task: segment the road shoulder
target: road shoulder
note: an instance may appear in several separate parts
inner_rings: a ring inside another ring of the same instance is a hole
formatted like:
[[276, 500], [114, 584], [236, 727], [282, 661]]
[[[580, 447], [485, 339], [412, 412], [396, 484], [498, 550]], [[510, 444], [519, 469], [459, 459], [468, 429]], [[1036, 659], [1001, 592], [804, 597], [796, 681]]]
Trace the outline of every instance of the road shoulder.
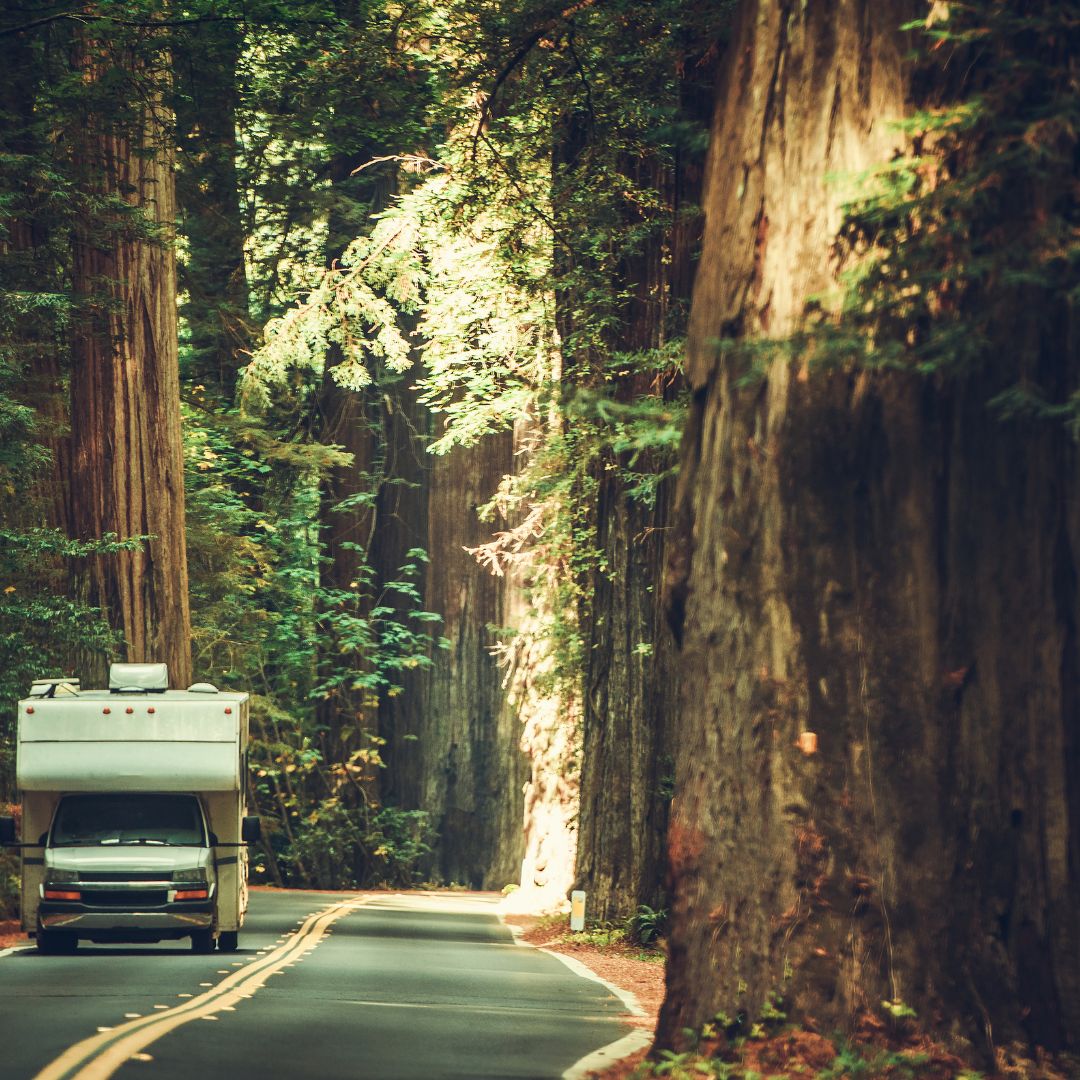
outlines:
[[642, 1061], [651, 1045], [664, 992], [665, 967], [658, 954], [622, 943], [601, 946], [568, 940], [568, 924], [565, 918], [557, 920], [507, 912], [502, 917], [519, 942], [557, 955], [572, 967], [581, 966], [594, 978], [609, 986], [627, 1005], [627, 1023], [636, 1029], [623, 1039], [601, 1049], [578, 1062], [564, 1074], [564, 1080], [586, 1080], [593, 1077], [614, 1080], [629, 1076]]

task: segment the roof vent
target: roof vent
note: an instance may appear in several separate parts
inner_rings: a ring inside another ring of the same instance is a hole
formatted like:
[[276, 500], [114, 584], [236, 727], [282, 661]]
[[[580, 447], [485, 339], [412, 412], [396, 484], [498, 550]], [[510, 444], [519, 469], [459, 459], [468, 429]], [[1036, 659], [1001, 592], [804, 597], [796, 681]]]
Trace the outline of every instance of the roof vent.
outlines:
[[60, 676], [49, 678], [34, 679], [28, 696], [36, 698], [49, 698], [57, 696], [78, 694], [80, 687], [80, 679]]
[[115, 663], [110, 666], [109, 689], [112, 693], [164, 693], [168, 688], [168, 672], [166, 663]]
[[188, 686], [188, 692], [196, 693], [215, 694], [219, 693], [218, 688], [213, 684], [206, 682], [198, 682]]

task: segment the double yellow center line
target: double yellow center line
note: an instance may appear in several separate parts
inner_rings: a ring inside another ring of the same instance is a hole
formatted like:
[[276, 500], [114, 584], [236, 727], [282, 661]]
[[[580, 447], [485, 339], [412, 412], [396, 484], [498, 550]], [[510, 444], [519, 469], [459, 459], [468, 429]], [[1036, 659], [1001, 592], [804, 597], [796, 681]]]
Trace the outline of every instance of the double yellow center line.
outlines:
[[364, 904], [366, 900], [350, 900], [336, 903], [310, 916], [288, 940], [257, 961], [231, 974], [214, 987], [179, 1006], [128, 1022], [88, 1038], [72, 1046], [38, 1073], [34, 1080], [107, 1080], [127, 1061], [163, 1036], [191, 1021], [213, 1015], [224, 1008], [233, 1007], [265, 984], [269, 977], [291, 963], [301, 953], [315, 947], [323, 938], [332, 924]]

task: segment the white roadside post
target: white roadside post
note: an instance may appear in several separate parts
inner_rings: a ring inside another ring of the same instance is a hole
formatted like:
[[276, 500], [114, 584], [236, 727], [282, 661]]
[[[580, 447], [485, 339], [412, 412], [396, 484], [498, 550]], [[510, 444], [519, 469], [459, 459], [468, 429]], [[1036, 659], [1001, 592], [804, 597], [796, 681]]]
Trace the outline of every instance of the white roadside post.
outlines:
[[586, 894], [584, 891], [576, 890], [571, 893], [571, 906], [570, 929], [574, 932], [580, 932], [584, 930], [585, 926], [585, 906]]

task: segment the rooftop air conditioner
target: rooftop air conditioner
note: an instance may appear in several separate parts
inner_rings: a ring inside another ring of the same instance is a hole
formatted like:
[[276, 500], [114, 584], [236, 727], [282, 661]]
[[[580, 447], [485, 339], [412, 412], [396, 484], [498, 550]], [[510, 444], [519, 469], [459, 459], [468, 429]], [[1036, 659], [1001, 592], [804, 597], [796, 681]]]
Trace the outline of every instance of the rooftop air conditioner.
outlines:
[[136, 692], [162, 693], [168, 690], [168, 671], [166, 663], [115, 663], [110, 666], [109, 681], [109, 690], [113, 693]]

